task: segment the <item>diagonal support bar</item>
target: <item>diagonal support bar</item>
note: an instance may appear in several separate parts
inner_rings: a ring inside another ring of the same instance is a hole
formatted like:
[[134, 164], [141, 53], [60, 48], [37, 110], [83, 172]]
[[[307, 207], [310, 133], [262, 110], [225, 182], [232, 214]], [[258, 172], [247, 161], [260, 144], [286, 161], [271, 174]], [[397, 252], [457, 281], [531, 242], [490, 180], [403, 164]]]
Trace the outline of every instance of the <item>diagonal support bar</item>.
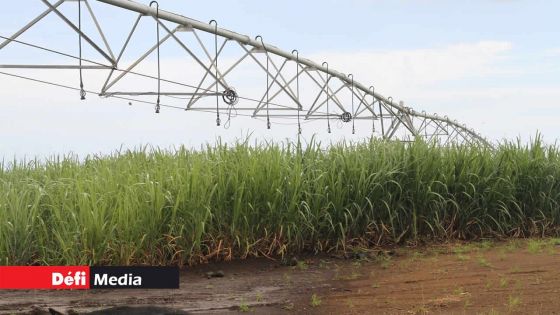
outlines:
[[6, 40], [0, 44], [0, 50], [7, 46], [9, 44], [14, 40], [16, 39], [37, 23], [44, 18], [56, 8], [57, 8], [66, 1], [64, 0], [60, 0], [54, 4], [26, 25], [21, 29], [15, 33], [9, 38], [11, 39]]
[[115, 65], [115, 60], [104, 51], [92, 40], [85, 34], [67, 18], [56, 8], [50, 3], [46, 0], [40, 0], [47, 6], [69, 26], [77, 33], [81, 35], [84, 40], [85, 40], [97, 51], [113, 65]]

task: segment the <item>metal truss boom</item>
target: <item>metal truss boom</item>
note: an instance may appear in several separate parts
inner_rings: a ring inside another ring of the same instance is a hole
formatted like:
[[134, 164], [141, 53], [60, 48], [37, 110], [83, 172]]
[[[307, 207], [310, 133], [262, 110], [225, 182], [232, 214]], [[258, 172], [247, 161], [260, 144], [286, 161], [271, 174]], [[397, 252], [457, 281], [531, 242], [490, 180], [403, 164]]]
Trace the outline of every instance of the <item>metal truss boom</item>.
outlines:
[[[116, 6], [146, 15], [154, 16], [158, 15], [160, 19], [206, 32], [215, 34], [228, 39], [236, 41], [242, 44], [265, 50], [267, 53], [271, 53], [282, 57], [292, 61], [296, 61], [310, 68], [318, 70], [331, 76], [337, 78], [346, 84], [350, 84], [349, 78], [344, 74], [334, 70], [329, 69], [310, 60], [298, 58], [293, 54], [280, 49], [274, 46], [266, 44], [246, 36], [221, 28], [216, 28], [208, 24], [177, 14], [160, 10], [156, 13], [156, 9], [133, 1], [125, 0], [97, 0], [97, 1]], [[468, 129], [456, 122], [444, 117], [422, 113], [406, 107], [397, 104], [393, 104], [389, 99], [380, 94], [372, 92], [368, 87], [358, 82], [354, 82], [354, 87], [369, 95], [373, 96], [381, 102], [406, 115], [413, 116], [417, 118], [442, 122], [457, 129], [484, 144], [490, 146], [488, 141], [473, 131]], [[409, 123], [409, 127], [416, 137], [420, 134], [413, 125]]]
[[[490, 143], [479, 134], [454, 120], [437, 115], [415, 110], [380, 94], [371, 87], [354, 80], [353, 76], [332, 69], [325, 63], [319, 64], [311, 60], [300, 57], [297, 51], [288, 52], [264, 42], [260, 36], [254, 38], [218, 27], [217, 22], [204, 23], [178, 14], [162, 10], [157, 6], [149, 6], [130, 0], [58, 0], [52, 3], [48, 0], [37, 0], [48, 8], [11, 36], [1, 36], [0, 50], [14, 43], [77, 59], [81, 63], [68, 65], [60, 64], [0, 64], [0, 68], [8, 69], [63, 70], [79, 70], [81, 79], [82, 70], [109, 72], [98, 94], [103, 97], [129, 98], [136, 97], [157, 97], [157, 112], [159, 112], [160, 96], [185, 103], [181, 108], [188, 111], [214, 111], [218, 115], [217, 124], [220, 125], [220, 114], [241, 111], [247, 111], [250, 118], [266, 117], [270, 126], [270, 117], [303, 120], [327, 120], [330, 128], [330, 119], [339, 119], [344, 122], [371, 120], [373, 132], [379, 132], [383, 138], [409, 140], [414, 137], [422, 137], [428, 140], [438, 139], [445, 143], [463, 142], [493, 147]], [[73, 56], [19, 40], [21, 36], [49, 14], [53, 14], [80, 36], [80, 57]], [[137, 17], [120, 50], [112, 50], [102, 27], [102, 19], [97, 18], [91, 5], [94, 1], [135, 13]], [[161, 47], [172, 43], [179, 47], [185, 58], [192, 61], [196, 69], [190, 72], [196, 81], [191, 84], [170, 80], [161, 76], [159, 56]], [[157, 40], [128, 65], [120, 68], [126, 50], [130, 50], [132, 38], [139, 32], [138, 27], [143, 17], [147, 17], [157, 31]], [[234, 89], [231, 82], [239, 67], [248, 63], [262, 73], [264, 91], [258, 90], [255, 97], [248, 97]], [[82, 28], [81, 23], [76, 25], [60, 7], [66, 2], [84, 3], [100, 40], [96, 40]], [[122, 91], [121, 86], [130, 76], [158, 80], [158, 92], [136, 85], [133, 91]], [[158, 57], [158, 77], [136, 71], [156, 50]], [[234, 42], [241, 48], [239, 56], [230, 64], [218, 63], [218, 58], [231, 47], [227, 42]], [[103, 58], [103, 63], [82, 58], [81, 48], [82, 40]], [[197, 104], [205, 97], [216, 98], [216, 108]], [[192, 32], [196, 45], [188, 44], [181, 38], [183, 32]], [[201, 34], [212, 35], [214, 48], [209, 50], [205, 44]], [[239, 100], [254, 103], [254, 106], [235, 106]], [[310, 99], [305, 101], [301, 90], [308, 94]], [[161, 83], [166, 83], [165, 90], [161, 91]], [[138, 102], [152, 103], [143, 98]], [[376, 121], [382, 129], [376, 131]], [[218, 46], [218, 36], [223, 39]], [[304, 89], [299, 84], [308, 84]], [[346, 109], [350, 103], [353, 109]]]

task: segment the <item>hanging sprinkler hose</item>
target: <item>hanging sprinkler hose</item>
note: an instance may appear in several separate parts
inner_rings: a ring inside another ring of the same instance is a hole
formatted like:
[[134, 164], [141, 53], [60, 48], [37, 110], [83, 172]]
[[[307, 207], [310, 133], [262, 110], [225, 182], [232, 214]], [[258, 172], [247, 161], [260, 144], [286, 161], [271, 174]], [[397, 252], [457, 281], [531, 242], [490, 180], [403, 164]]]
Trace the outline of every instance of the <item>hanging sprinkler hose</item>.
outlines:
[[270, 61], [269, 56], [264, 43], [262, 36], [259, 35], [255, 37], [255, 41], [256, 40], [260, 39], [262, 46], [263, 49], [266, 55], [267, 60], [266, 69], [267, 82], [266, 85], [266, 96], [267, 100], [266, 104], [267, 110], [267, 129], [271, 130], [270, 112], [269, 103], [270, 105], [269, 92], [269, 79], [270, 81], [269, 74], [269, 65]]
[[330, 135], [331, 131], [330, 119], [329, 102], [329, 98], [328, 86], [330, 79], [329, 66], [328, 62], [323, 62], [322, 66], [325, 66], [326, 64], [327, 72], [327, 78], [325, 86], [325, 92], [327, 97], [326, 101], [327, 109], [327, 116], [328, 132]]
[[294, 50], [293, 49], [292, 54], [296, 53], [296, 85], [298, 108], [298, 117], [297, 115], [298, 123], [298, 134], [300, 135], [302, 134], [301, 121], [301, 117], [300, 112], [302, 109], [300, 101], [300, 96], [299, 75], [299, 67], [300, 69], [299, 62], [299, 52], [298, 50]]
[[79, 71], [80, 87], [80, 96], [81, 100], [85, 100], [86, 98], [86, 92], [84, 88], [83, 78], [82, 61], [82, 22], [81, 1], [83, 0], [78, 0], [78, 17], [79, 39], [79, 67], [80, 67]]
[[155, 110], [156, 114], [159, 114], [160, 112], [161, 107], [160, 103], [161, 99], [161, 80], [160, 47], [160, 30], [159, 9], [159, 4], [157, 1], [153, 1], [150, 3], [150, 7], [155, 4], [156, 6], [156, 19], [157, 41], [157, 57], [158, 79], [158, 87], [157, 100]]

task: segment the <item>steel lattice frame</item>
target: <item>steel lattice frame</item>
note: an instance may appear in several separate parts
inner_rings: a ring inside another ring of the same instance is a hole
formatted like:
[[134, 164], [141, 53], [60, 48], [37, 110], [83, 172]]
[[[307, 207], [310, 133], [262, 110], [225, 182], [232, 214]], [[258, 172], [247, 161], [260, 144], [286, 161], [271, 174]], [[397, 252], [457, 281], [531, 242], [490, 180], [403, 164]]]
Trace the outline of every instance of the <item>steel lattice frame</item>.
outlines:
[[[108, 74], [100, 91], [96, 91], [101, 97], [113, 97], [138, 100], [145, 103], [155, 103], [144, 99], [155, 96], [162, 97], [185, 97], [185, 111], [215, 111], [218, 115], [233, 108], [255, 118], [279, 119], [286, 118], [300, 121], [325, 120], [329, 122], [329, 133], [331, 121], [341, 120], [345, 122], [371, 120], [374, 131], [384, 138], [407, 140], [417, 137], [422, 137], [429, 141], [437, 140], [444, 144], [455, 143], [480, 144], [491, 147], [490, 143], [473, 130], [449, 118], [414, 110], [383, 96], [370, 87], [355, 81], [352, 75], [346, 75], [330, 68], [327, 63], [319, 64], [300, 57], [297, 51], [288, 52], [264, 43], [260, 37], [255, 39], [218, 27], [215, 21], [207, 24], [176, 14], [128, 0], [58, 0], [52, 3], [47, 0], [40, 0], [47, 9], [10, 37], [4, 37], [4, 42], [0, 43], [0, 51], [13, 42], [35, 47], [33, 45], [17, 41], [20, 36], [50, 14], [56, 15], [75, 32], [103, 58], [102, 62], [88, 62], [75, 65], [0, 65], [0, 68], [19, 69], [49, 69], [106, 70]], [[170, 41], [175, 42], [205, 73], [197, 85], [187, 85], [151, 75], [136, 73], [135, 68], [164, 44]], [[137, 17], [118, 54], [111, 48], [101, 25], [88, 1], [97, 1], [136, 13]], [[255, 100], [256, 106], [234, 106], [243, 91], [233, 92], [233, 87], [228, 84], [227, 78], [241, 63], [253, 61], [267, 82], [261, 98]], [[126, 68], [120, 69], [121, 60], [141, 20], [147, 18], [153, 20], [162, 33], [162, 38]], [[115, 91], [116, 85], [130, 74], [134, 74], [175, 84], [180, 87], [181, 91]], [[67, 2], [79, 2], [85, 5], [84, 9], [93, 20], [101, 40], [96, 42], [61, 12], [60, 6]], [[228, 45], [238, 45], [242, 54], [231, 65], [225, 66], [217, 62]], [[202, 50], [198, 53], [178, 36], [178, 32], [191, 32]], [[221, 99], [214, 107], [202, 107], [199, 103], [204, 97], [213, 97]], [[199, 33], [211, 34], [217, 40], [210, 47], [201, 40]], [[299, 92], [304, 89], [316, 91], [310, 101], [304, 101]], [[282, 96], [289, 101], [276, 102]], [[299, 86], [305, 78], [307, 87]]]

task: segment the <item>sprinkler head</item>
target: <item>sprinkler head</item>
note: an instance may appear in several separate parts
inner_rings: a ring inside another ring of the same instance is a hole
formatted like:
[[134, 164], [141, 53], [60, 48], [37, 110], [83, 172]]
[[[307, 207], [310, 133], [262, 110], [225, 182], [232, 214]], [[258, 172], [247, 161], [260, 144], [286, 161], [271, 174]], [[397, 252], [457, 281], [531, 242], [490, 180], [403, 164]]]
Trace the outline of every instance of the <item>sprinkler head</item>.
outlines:
[[342, 121], [346, 123], [351, 122], [353, 118], [351, 113], [347, 112], [344, 112], [340, 117], [341, 121]]

